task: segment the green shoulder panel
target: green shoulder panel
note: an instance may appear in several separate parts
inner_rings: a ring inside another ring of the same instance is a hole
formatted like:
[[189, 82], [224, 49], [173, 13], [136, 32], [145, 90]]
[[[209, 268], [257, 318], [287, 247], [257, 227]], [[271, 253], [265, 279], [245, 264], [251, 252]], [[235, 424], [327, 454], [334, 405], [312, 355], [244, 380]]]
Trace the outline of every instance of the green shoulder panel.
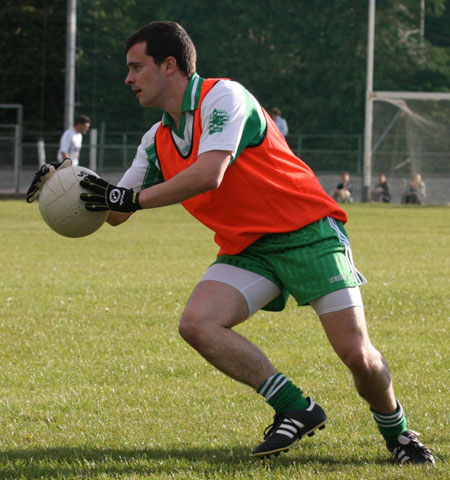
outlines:
[[258, 103], [252, 95], [243, 87], [245, 92], [247, 116], [241, 139], [234, 160], [235, 160], [245, 148], [259, 145], [264, 138], [266, 131], [266, 127], [267, 127], [265, 118]]
[[162, 173], [160, 169], [157, 165], [158, 160], [156, 155], [156, 151], [154, 143], [145, 149], [147, 155], [148, 165], [147, 169], [142, 186], [142, 189], [158, 184], [163, 182], [164, 180]]

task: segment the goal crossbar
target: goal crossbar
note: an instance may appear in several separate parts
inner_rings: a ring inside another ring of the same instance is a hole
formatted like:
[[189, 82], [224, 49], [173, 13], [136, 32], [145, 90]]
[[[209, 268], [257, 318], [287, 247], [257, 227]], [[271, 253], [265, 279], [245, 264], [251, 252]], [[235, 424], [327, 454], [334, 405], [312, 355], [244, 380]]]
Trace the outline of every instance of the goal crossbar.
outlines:
[[417, 100], [450, 100], [450, 92], [430, 92], [392, 91], [373, 91], [371, 97], [372, 95], [372, 100], [380, 100], [397, 99], [410, 100], [408, 99]]

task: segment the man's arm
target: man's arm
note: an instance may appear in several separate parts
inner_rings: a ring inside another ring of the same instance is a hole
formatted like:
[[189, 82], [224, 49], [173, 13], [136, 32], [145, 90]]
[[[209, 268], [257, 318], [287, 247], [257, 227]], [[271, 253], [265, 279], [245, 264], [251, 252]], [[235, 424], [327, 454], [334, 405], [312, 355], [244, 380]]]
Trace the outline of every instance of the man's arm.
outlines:
[[231, 152], [215, 150], [203, 153], [198, 158], [196, 162], [189, 167], [167, 181], [142, 190], [139, 197], [139, 203], [142, 208], [152, 208], [170, 205], [180, 203], [188, 199], [205, 192], [219, 187], [221, 183], [226, 170], [231, 161]]
[[[231, 162], [232, 156], [230, 151], [215, 150], [206, 152], [200, 155], [196, 162], [169, 180], [144, 189], [139, 194], [139, 208], [153, 208], [180, 203], [188, 199], [219, 187], [223, 179], [226, 169]], [[94, 206], [96, 210], [104, 210], [113, 207], [108, 201], [106, 187], [110, 189], [118, 188], [107, 184], [103, 179], [105, 193], [100, 196], [83, 194], [82, 199]], [[108, 216], [107, 221], [114, 226], [121, 224], [129, 218], [132, 213], [127, 213], [111, 211]], [[85, 179], [86, 189], [91, 189]], [[121, 189], [125, 192], [129, 190]]]
[[107, 217], [106, 222], [110, 224], [112, 226], [117, 226], [123, 223], [128, 220], [131, 215], [132, 217], [132, 213], [123, 213], [110, 211]]

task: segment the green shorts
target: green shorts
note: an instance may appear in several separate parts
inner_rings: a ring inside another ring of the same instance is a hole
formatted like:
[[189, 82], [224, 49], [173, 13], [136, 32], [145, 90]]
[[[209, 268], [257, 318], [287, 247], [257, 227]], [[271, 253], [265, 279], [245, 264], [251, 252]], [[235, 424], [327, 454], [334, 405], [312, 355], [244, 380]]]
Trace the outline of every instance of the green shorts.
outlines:
[[266, 234], [239, 254], [233, 255], [222, 255], [218, 257], [215, 263], [222, 263], [232, 265], [258, 274], [270, 280], [280, 288], [281, 294], [265, 306], [263, 310], [276, 311], [283, 310], [290, 295], [294, 297], [299, 305], [305, 305], [314, 300], [334, 291], [344, 288], [359, 286], [367, 282], [357, 270], [353, 264], [351, 249], [347, 234], [341, 222], [329, 217], [327, 217], [296, 231], [276, 234]]

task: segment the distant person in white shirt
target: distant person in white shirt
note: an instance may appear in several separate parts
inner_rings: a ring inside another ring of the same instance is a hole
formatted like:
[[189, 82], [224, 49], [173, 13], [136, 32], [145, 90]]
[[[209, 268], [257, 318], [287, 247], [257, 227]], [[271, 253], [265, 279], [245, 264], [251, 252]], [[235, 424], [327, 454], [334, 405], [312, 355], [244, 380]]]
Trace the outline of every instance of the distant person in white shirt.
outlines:
[[87, 133], [90, 127], [90, 119], [85, 115], [81, 115], [76, 118], [74, 127], [66, 130], [62, 135], [60, 140], [60, 144], [56, 160], [61, 161], [66, 158], [70, 158], [74, 166], [79, 165], [79, 156], [82, 145], [82, 136]]
[[271, 116], [273, 120], [284, 137], [286, 137], [288, 133], [288, 125], [286, 120], [282, 117], [281, 116], [281, 112], [279, 108], [275, 107], [273, 107], [270, 113]]

